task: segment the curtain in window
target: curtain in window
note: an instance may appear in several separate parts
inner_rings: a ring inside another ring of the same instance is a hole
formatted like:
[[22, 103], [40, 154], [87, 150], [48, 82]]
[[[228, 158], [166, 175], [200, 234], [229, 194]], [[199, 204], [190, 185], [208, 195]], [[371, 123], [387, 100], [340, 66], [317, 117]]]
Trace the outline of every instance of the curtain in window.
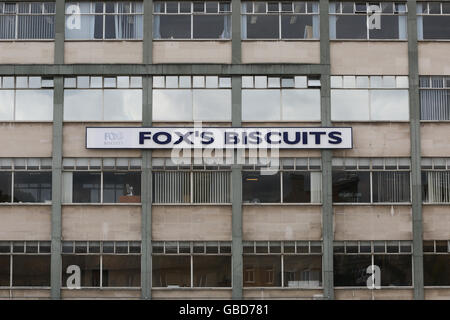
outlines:
[[426, 172], [427, 178], [427, 187], [424, 194], [424, 201], [432, 203], [446, 203], [450, 202], [450, 172], [446, 171], [436, 171], [438, 172], [431, 171]]
[[190, 172], [172, 171], [165, 171], [163, 172], [154, 172], [153, 176], [154, 190], [153, 203], [190, 203]]
[[223, 32], [220, 36], [221, 39], [229, 39], [231, 38], [230, 33], [230, 17], [229, 15], [225, 15], [223, 16], [224, 20], [224, 28]]
[[34, 15], [18, 15], [17, 31], [17, 35], [18, 39], [54, 39], [54, 16]]
[[440, 89], [436, 90], [424, 89], [420, 89], [421, 109], [421, 120], [450, 120], [450, 90]]
[[14, 39], [15, 37], [15, 33], [16, 17], [13, 15], [7, 15], [3, 16], [0, 16], [0, 39]]
[[230, 202], [229, 192], [230, 184], [230, 172], [193, 172], [193, 181], [194, 203], [226, 203]]
[[[153, 35], [154, 39], [159, 39], [161, 38], [160, 29], [160, 15], [156, 15], [158, 14], [152, 16], [154, 21], [153, 26]], [[160, 12], [161, 10], [161, 3], [155, 3], [155, 6], [154, 11], [156, 12]]]
[[383, 171], [385, 172], [373, 172], [373, 202], [410, 202], [410, 176], [409, 172]]
[[322, 176], [321, 172], [311, 172], [311, 203], [320, 203], [322, 200]]
[[[314, 14], [312, 17], [313, 26], [312, 24], [313, 30], [313, 38], [315, 39], [319, 39], [320, 37], [320, 18], [319, 14]], [[318, 12], [319, 10], [319, 5], [318, 3], [314, 3], [312, 4], [314, 12]]]
[[98, 16], [81, 14], [79, 13], [90, 13], [90, 2], [83, 3], [72, 4], [74, 3], [67, 4], [66, 13], [65, 35], [66, 39], [81, 39], [85, 40], [90, 39], [94, 39], [95, 27], [95, 18]]
[[422, 13], [422, 5], [421, 3], [417, 3], [416, 5], [417, 17], [417, 26], [418, 36], [418, 40], [423, 40], [423, 18], [420, 14]]
[[[242, 15], [241, 18], [241, 35], [242, 39], [247, 39], [247, 15]], [[244, 13], [247, 12], [247, 3], [242, 3], [242, 11], [240, 11]]]

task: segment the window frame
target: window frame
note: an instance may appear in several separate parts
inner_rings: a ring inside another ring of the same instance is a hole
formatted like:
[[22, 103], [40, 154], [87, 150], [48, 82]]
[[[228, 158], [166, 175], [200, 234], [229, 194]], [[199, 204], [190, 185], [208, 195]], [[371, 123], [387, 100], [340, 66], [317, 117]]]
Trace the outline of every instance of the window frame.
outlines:
[[[418, 41], [422, 41], [424, 42], [428, 41], [435, 42], [449, 42], [450, 38], [446, 39], [424, 39], [423, 34], [423, 17], [428, 16], [446, 16], [450, 17], [450, 12], [446, 13], [443, 12], [443, 3], [447, 3], [445, 2], [433, 1], [417, 1], [417, 29]], [[431, 3], [439, 3], [440, 7], [440, 13], [432, 13], [434, 14], [429, 13], [429, 4]], [[423, 12], [423, 7], [424, 3], [426, 6], [426, 12]], [[422, 12], [419, 12], [420, 8], [422, 8]]]

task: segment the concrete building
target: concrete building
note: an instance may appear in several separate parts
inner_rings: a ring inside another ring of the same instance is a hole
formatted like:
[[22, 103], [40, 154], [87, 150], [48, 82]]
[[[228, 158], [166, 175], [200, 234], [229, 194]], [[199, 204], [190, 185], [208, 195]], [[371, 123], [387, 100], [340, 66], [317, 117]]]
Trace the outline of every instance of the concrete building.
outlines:
[[[46, 2], [0, 1], [0, 299], [76, 299], [80, 298], [119, 299], [266, 299], [450, 299], [450, 54], [450, 1], [338, 2], [325, 0], [301, 2], [223, 1], [106, 1], [100, 2], [55, 0]], [[279, 171], [263, 175], [261, 161], [229, 164], [174, 163], [170, 149], [124, 148], [94, 149], [86, 148], [86, 127], [192, 127], [201, 120], [203, 127], [229, 128], [352, 127], [352, 147], [345, 149], [313, 148], [279, 149]], [[379, 266], [374, 276], [379, 289], [367, 288], [368, 266]]]

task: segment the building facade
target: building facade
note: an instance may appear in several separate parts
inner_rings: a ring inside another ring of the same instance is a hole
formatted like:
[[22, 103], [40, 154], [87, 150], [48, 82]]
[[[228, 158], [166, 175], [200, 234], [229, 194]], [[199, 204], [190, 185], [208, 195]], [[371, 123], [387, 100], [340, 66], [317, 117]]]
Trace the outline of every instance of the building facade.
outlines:
[[[45, 2], [0, 2], [0, 299], [175, 299], [450, 299], [450, 54], [450, 1], [342, 2], [324, 0], [300, 2], [279, 1], [71, 1], [58, 0]], [[215, 163], [206, 154], [198, 161], [177, 162], [171, 149], [114, 149], [117, 137], [111, 134], [111, 149], [86, 149], [86, 127], [195, 127], [201, 122], [203, 128], [352, 127], [352, 149], [279, 149], [275, 157], [279, 160], [276, 172], [264, 173], [270, 153], [254, 160], [250, 153], [230, 152], [232, 157], [241, 161]], [[367, 286], [372, 276], [377, 288]]]

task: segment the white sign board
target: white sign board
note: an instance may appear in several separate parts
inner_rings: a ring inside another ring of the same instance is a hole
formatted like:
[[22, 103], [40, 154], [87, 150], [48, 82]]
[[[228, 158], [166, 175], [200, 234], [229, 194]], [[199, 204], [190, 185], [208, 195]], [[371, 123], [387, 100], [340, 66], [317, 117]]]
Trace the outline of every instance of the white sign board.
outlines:
[[352, 128], [348, 127], [292, 127], [260, 128], [199, 128], [193, 127], [187, 128], [179, 127], [86, 127], [86, 149], [162, 149], [185, 148], [210, 148], [217, 149], [240, 148], [256, 148], [303, 149], [352, 149]]

